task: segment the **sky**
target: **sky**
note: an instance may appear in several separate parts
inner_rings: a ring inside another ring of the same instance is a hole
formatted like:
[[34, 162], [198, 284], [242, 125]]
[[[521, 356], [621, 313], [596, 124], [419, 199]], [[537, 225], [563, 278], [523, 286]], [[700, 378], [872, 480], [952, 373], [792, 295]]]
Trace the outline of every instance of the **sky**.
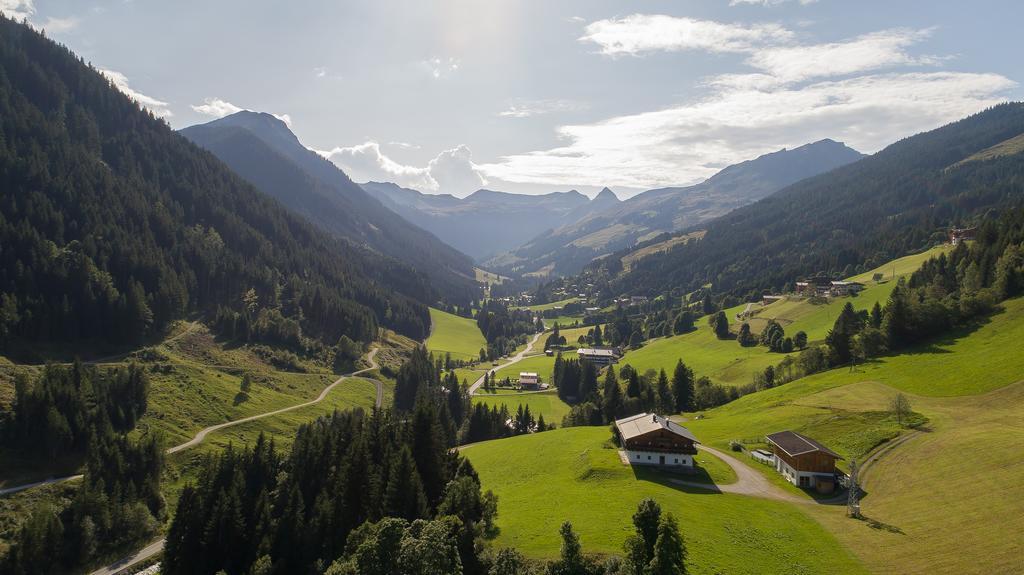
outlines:
[[480, 188], [533, 194], [576, 189], [591, 196], [607, 185], [622, 198], [650, 188], [698, 183], [725, 166], [828, 137], [870, 154], [897, 140], [947, 123], [1007, 100], [1024, 100], [1024, 64], [1017, 39], [1024, 11], [1022, 1], [764, 0], [617, 1], [603, 0], [308, 0], [296, 2], [249, 0], [0, 0], [0, 11], [30, 21], [105, 73], [115, 85], [178, 129], [245, 109], [272, 113], [288, 123], [304, 145], [327, 156], [357, 181], [390, 181], [428, 193], [449, 193], [462, 197]]

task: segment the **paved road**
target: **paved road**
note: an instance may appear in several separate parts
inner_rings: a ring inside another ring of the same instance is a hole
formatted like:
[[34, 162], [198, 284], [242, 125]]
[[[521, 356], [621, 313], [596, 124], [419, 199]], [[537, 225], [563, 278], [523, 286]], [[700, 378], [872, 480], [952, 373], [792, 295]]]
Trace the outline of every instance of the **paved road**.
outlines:
[[698, 445], [698, 449], [705, 451], [719, 458], [732, 468], [737, 476], [737, 481], [731, 484], [723, 485], [717, 485], [679, 480], [671, 480], [675, 484], [727, 493], [739, 494], [794, 503], [814, 503], [814, 501], [791, 494], [772, 484], [761, 474], [728, 454], [703, 445]]
[[[202, 429], [190, 441], [171, 447], [166, 451], [169, 455], [195, 446], [203, 442], [210, 433], [229, 427], [310, 406], [323, 401], [330, 392], [345, 380], [377, 368], [378, 366], [374, 358], [379, 348], [373, 348], [366, 357], [370, 367], [348, 374], [343, 375], [324, 389], [316, 399], [300, 404], [215, 425]], [[75, 475], [49, 479], [8, 488], [0, 489], [0, 495], [6, 495], [39, 486], [73, 480], [81, 479], [82, 475]], [[368, 378], [358, 378], [373, 382], [376, 387], [376, 407], [381, 408], [383, 401], [383, 384], [379, 381]]]
[[[536, 342], [547, 332], [542, 332], [535, 335], [533, 339], [528, 344], [526, 348], [521, 351], [504, 363], [493, 367], [488, 371], [495, 372], [496, 371], [512, 365], [524, 359], [527, 353], [531, 352]], [[469, 395], [474, 395], [479, 388], [483, 385], [484, 376], [480, 376], [480, 378], [469, 387]]]

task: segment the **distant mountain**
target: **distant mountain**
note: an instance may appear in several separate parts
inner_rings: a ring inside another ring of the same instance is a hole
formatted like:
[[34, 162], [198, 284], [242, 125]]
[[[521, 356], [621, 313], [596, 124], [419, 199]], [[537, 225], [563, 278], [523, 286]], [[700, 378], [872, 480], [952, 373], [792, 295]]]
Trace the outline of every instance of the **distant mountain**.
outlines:
[[515, 194], [481, 189], [462, 199], [449, 195], [437, 195], [425, 194], [390, 183], [370, 182], [362, 185], [365, 190], [379, 199], [390, 208], [410, 221], [432, 232], [447, 243], [472, 256], [479, 261], [516, 247], [546, 230], [563, 226], [589, 214], [612, 207], [621, 201], [607, 188], [593, 200], [574, 190], [540, 195]]
[[398, 216], [348, 178], [346, 174], [329, 161], [303, 146], [283, 122], [270, 114], [243, 111], [208, 123], [184, 128], [180, 133], [217, 156], [237, 173], [261, 190], [331, 234], [363, 245], [401, 261], [427, 276], [440, 293], [451, 303], [466, 303], [478, 296], [472, 260], [425, 230]]
[[196, 313], [210, 319], [232, 309], [253, 327], [247, 334], [295, 340], [299, 333], [333, 347], [342, 334], [363, 342], [376, 337], [378, 326], [386, 326], [411, 337], [423, 338], [430, 327], [426, 303], [432, 293], [424, 277], [391, 258], [378, 256], [329, 236], [241, 179], [217, 158], [189, 142], [115, 88], [110, 81], [71, 52], [28, 27], [0, 16], [0, 218], [0, 348], [14, 340], [57, 342], [91, 340], [138, 343], [166, 328], [173, 321]]
[[799, 277], [820, 274], [844, 278], [876, 267], [884, 262], [947, 241], [950, 226], [980, 226], [1006, 209], [1024, 205], [1024, 146], [1018, 145], [1024, 132], [1024, 103], [1007, 103], [937, 129], [905, 139], [855, 163], [801, 181], [759, 201], [702, 225], [704, 237], [638, 259], [623, 273], [622, 257], [606, 258], [585, 272], [608, 281], [608, 293], [659, 294], [685, 294], [710, 283], [715, 294], [736, 299], [756, 298], [764, 291], [781, 290]]
[[861, 159], [864, 155], [840, 143], [827, 139], [790, 150], [783, 150], [727, 167], [702, 183], [687, 187], [671, 187], [647, 191], [622, 202], [611, 204], [603, 211], [594, 211], [565, 226], [545, 232], [521, 246], [484, 262], [488, 268], [508, 274], [539, 273], [559, 275], [575, 274], [596, 257], [623, 249], [665, 233], [679, 230], [724, 214], [738, 207], [751, 203], [795, 182]]

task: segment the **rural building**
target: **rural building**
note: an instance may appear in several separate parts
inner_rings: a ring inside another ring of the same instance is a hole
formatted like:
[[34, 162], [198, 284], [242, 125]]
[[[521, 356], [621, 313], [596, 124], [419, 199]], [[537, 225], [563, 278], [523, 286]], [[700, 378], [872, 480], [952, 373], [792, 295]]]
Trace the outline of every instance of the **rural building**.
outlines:
[[522, 389], [538, 389], [540, 385], [540, 378], [538, 374], [534, 372], [521, 372], [519, 375], [519, 384]]
[[779, 295], [762, 295], [762, 306], [766, 306], [781, 300], [785, 299], [785, 296]]
[[615, 421], [615, 428], [622, 447], [631, 465], [649, 465], [671, 467], [693, 468], [693, 457], [696, 453], [696, 446], [699, 442], [688, 429], [655, 414], [645, 413]]
[[577, 350], [578, 357], [582, 361], [587, 361], [599, 366], [606, 366], [612, 364], [617, 363], [619, 355], [615, 349], [607, 348], [581, 348]]
[[954, 228], [950, 230], [950, 243], [955, 246], [966, 240], [974, 240], [977, 228]]
[[837, 472], [835, 465], [836, 460], [843, 459], [841, 456], [814, 440], [793, 431], [783, 431], [766, 436], [766, 440], [773, 448], [775, 468], [790, 482], [802, 488], [815, 488], [822, 493], [831, 493], [835, 488]]
[[848, 281], [832, 281], [831, 286], [830, 295], [840, 297], [856, 294], [865, 287], [863, 283]]
[[831, 290], [832, 284], [831, 280], [825, 277], [816, 277], [798, 281], [795, 283], [795, 290], [797, 294], [809, 297], [820, 296], [828, 296]]

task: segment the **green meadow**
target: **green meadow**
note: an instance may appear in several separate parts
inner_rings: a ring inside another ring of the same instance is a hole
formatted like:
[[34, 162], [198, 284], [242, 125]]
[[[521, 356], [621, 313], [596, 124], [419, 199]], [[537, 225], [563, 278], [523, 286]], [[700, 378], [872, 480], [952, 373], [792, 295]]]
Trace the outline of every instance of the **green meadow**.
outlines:
[[554, 389], [542, 392], [512, 393], [497, 393], [493, 394], [482, 392], [472, 397], [473, 404], [480, 403], [492, 407], [506, 405], [510, 413], [515, 413], [519, 405], [530, 408], [530, 412], [536, 417], [542, 414], [546, 423], [560, 425], [564, 416], [568, 414], [571, 407], [560, 399]]
[[453, 359], [466, 360], [475, 360], [479, 358], [479, 351], [487, 346], [486, 341], [476, 324], [474, 320], [457, 316], [434, 308], [429, 309], [432, 325], [431, 333], [426, 342], [427, 350], [442, 356], [449, 352]]
[[[817, 522], [791, 504], [678, 486], [661, 472], [622, 465], [615, 449], [608, 446], [609, 432], [604, 426], [562, 429], [473, 445], [463, 451], [479, 472], [484, 488], [493, 490], [500, 498], [496, 547], [513, 546], [532, 558], [554, 557], [559, 553], [558, 527], [565, 519], [572, 522], [586, 552], [621, 554], [623, 542], [634, 531], [630, 519], [640, 499], [652, 497], [677, 517], [689, 551], [688, 572], [698, 574], [866, 573], [863, 565]], [[698, 458], [706, 480], [726, 483], [734, 480], [730, 470], [722, 461], [703, 453]]]

